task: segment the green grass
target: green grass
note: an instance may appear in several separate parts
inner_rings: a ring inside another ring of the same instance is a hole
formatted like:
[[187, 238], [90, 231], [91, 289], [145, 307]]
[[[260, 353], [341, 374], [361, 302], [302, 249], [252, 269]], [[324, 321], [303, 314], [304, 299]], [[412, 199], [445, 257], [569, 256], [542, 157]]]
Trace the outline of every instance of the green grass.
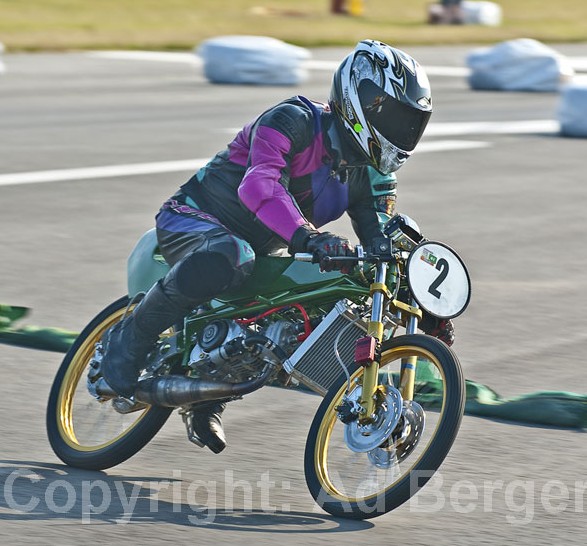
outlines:
[[587, 0], [560, 0], [554, 3], [543, 0], [498, 0], [504, 12], [504, 24], [497, 28], [473, 26], [430, 26], [426, 24], [426, 8], [431, 0], [412, 0], [401, 2], [386, 0], [365, 0], [363, 17], [334, 16], [329, 13], [330, 0], [157, 0], [0, 0], [0, 40], [9, 50], [51, 50], [101, 48], [166, 49], [188, 49], [210, 37], [229, 34], [247, 34], [272, 36], [301, 46], [352, 45], [362, 38], [375, 38], [395, 44], [427, 44], [488, 43], [527, 36], [545, 42], [568, 42], [587, 41]]

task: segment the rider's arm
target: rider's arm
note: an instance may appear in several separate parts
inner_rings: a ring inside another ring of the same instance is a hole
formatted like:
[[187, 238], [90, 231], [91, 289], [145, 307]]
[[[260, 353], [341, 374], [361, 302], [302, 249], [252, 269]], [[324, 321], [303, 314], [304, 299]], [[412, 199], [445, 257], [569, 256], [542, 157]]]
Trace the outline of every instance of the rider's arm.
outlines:
[[356, 235], [364, 246], [369, 246], [373, 239], [382, 235], [378, 213], [383, 213], [390, 216], [394, 213], [396, 196], [396, 178], [394, 174], [384, 175], [369, 167], [358, 169], [353, 169], [349, 183], [349, 205], [348, 212]]
[[295, 231], [301, 226], [309, 224], [308, 220], [304, 217], [288, 189], [291, 162], [297, 150], [305, 149], [311, 142], [312, 121], [298, 108], [292, 105], [282, 105], [262, 115], [252, 133], [251, 137], [248, 167], [238, 190], [238, 194], [242, 204], [255, 215], [259, 221], [286, 242], [290, 242]]

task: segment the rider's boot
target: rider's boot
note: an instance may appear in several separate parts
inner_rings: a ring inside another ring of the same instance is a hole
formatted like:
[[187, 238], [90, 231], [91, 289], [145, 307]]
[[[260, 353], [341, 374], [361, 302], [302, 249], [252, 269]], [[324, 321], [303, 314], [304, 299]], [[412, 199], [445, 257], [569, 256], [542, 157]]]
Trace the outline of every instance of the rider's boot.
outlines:
[[102, 339], [103, 355], [101, 363], [101, 372], [108, 385], [121, 396], [129, 398], [134, 394], [141, 369], [145, 367], [147, 355], [152, 349], [160, 333], [182, 320], [191, 308], [182, 303], [180, 299], [167, 293], [162, 281], [158, 281], [149, 291], [133, 311], [122, 320], [106, 331]]
[[225, 434], [223, 429], [221, 416], [226, 406], [224, 402], [210, 401], [192, 406], [193, 411], [192, 420], [193, 431], [198, 437], [209, 449], [215, 453], [219, 453], [226, 448], [227, 442]]

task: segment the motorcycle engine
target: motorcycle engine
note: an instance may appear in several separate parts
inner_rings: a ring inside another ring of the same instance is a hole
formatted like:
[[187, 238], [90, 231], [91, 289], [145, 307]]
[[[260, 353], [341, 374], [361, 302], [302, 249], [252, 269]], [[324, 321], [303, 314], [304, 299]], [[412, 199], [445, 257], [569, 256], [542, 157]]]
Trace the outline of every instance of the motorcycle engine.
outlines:
[[264, 327], [253, 327], [242, 325], [235, 321], [223, 320], [210, 321], [198, 335], [197, 343], [191, 351], [189, 365], [201, 378], [231, 382], [245, 381], [260, 371], [265, 363], [255, 354], [244, 352], [231, 356], [231, 351], [226, 350], [227, 344], [238, 338], [244, 338], [253, 334], [261, 334], [268, 338], [280, 347], [289, 357], [301, 343], [298, 339], [300, 324], [284, 320], [277, 320]]

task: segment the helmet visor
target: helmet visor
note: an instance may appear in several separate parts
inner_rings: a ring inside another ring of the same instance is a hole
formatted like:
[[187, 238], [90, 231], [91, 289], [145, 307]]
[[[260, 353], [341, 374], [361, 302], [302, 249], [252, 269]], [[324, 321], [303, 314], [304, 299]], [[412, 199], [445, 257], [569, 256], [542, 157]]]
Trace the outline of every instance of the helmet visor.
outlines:
[[375, 132], [380, 141], [381, 147], [381, 152], [377, 162], [377, 169], [384, 174], [389, 174], [398, 170], [407, 160], [412, 154], [412, 152], [408, 152], [400, 149], [392, 144], [382, 136], [376, 129]]
[[[431, 110], [424, 111], [400, 101], [388, 94], [371, 80], [364, 79], [359, 85], [359, 95], [365, 118], [378, 133], [387, 141], [395, 147], [406, 152], [412, 152], [422, 136], [431, 115]], [[382, 141], [382, 153], [384, 147]]]

